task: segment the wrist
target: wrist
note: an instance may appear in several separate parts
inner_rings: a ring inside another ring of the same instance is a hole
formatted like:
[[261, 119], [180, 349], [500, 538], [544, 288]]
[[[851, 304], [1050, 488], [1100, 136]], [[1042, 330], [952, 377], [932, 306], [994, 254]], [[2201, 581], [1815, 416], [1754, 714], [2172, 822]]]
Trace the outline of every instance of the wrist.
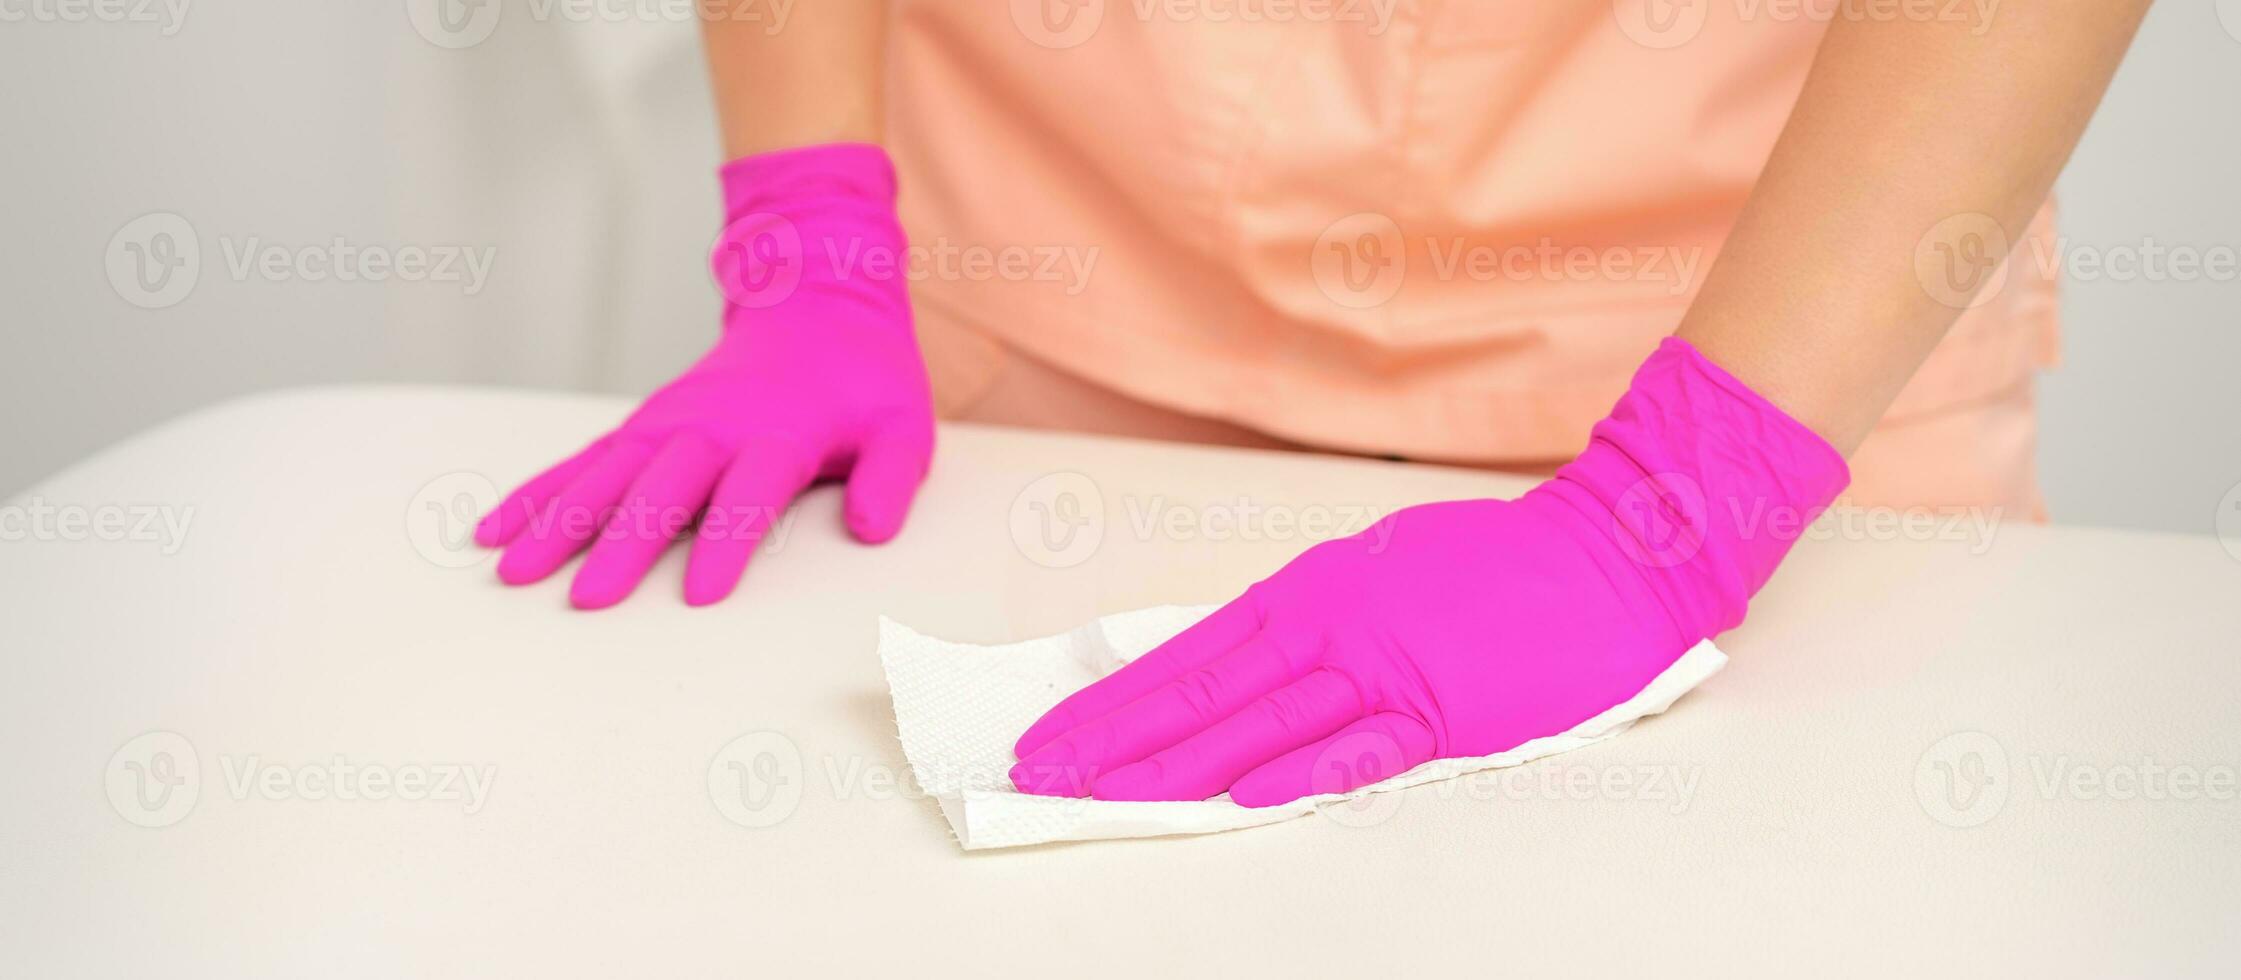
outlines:
[[906, 279], [909, 261], [907, 239], [895, 211], [897, 188], [893, 164], [883, 148], [871, 143], [830, 143], [748, 156], [726, 163], [720, 171], [728, 221], [711, 250], [711, 270], [727, 301], [727, 322], [762, 319], [756, 313], [780, 308], [800, 295], [846, 293], [861, 307], [868, 304], [875, 320], [908, 323]]
[[1742, 622], [1749, 600], [1768, 579], [1797, 538], [1849, 482], [1848, 466], [1834, 446], [1678, 338], [1668, 338], [1638, 371], [1626, 395], [1594, 429], [1588, 447], [1539, 491], [1588, 515], [1621, 564], [1640, 575], [1690, 641], [1711, 636]]
[[740, 156], [723, 164], [718, 172], [729, 220], [760, 211], [787, 214], [837, 207], [859, 208], [892, 214], [898, 187], [892, 160], [881, 145], [868, 142], [829, 142]]

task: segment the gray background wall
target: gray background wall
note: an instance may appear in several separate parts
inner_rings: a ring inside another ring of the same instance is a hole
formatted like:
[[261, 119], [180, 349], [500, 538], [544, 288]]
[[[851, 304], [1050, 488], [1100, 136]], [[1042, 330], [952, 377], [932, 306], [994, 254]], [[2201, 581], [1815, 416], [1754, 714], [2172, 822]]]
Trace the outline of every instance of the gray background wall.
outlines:
[[[238, 394], [285, 386], [365, 380], [491, 383], [639, 393], [695, 354], [711, 328], [715, 302], [700, 265], [716, 205], [709, 169], [717, 156], [692, 24], [684, 22], [572, 23], [534, 17], [510, 1], [494, 34], [470, 50], [445, 50], [414, 31], [403, 2], [309, 4], [284, 0], [172, 0], [153, 23], [0, 22], [0, 261], [0, 415], [0, 493], [12, 493], [99, 447], [178, 413]], [[2211, 533], [2220, 502], [2241, 479], [2241, 285], [2230, 273], [2182, 280], [2106, 274], [2068, 284], [2066, 364], [2044, 382], [2043, 473], [2057, 521]], [[2231, 99], [2241, 88], [2241, 0], [2166, 0], [2155, 11], [2060, 187], [2064, 230], [2074, 253], [2118, 255], [2158, 247], [2208, 251], [2241, 247], [2241, 128]], [[466, 245], [495, 255], [488, 284], [470, 296], [461, 282], [278, 282], [226, 272], [225, 247], [327, 243], [339, 237], [354, 247]], [[159, 210], [186, 218], [202, 240], [204, 270], [192, 293], [172, 307], [146, 311], [121, 300], [103, 265], [114, 235], [132, 219]]]

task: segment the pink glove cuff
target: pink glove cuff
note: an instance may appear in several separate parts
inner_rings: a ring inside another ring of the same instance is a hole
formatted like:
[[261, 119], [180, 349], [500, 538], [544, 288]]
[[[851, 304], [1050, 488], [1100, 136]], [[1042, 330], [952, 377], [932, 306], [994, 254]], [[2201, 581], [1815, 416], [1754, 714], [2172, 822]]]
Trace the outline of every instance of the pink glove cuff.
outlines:
[[881, 146], [867, 143], [833, 143], [774, 151], [743, 157], [724, 164], [719, 171], [728, 219], [759, 211], [796, 215], [821, 205], [858, 204], [892, 214], [897, 192], [896, 175], [890, 158]]
[[1530, 495], [1562, 499], [1611, 539], [1690, 642], [1717, 634], [1744, 621], [1749, 599], [1768, 579], [1799, 536], [1850, 482], [1848, 466], [1836, 449], [1679, 338], [1668, 337], [1638, 371], [1629, 390], [1607, 418], [1594, 427], [1588, 449]]
[[907, 240], [896, 214], [896, 175], [891, 160], [880, 146], [863, 143], [836, 143], [763, 153], [732, 161], [719, 170], [726, 206], [727, 224], [711, 250], [711, 271], [729, 303], [726, 325], [764, 320], [753, 312], [775, 308], [807, 292], [857, 304], [876, 302], [876, 322], [907, 324]]

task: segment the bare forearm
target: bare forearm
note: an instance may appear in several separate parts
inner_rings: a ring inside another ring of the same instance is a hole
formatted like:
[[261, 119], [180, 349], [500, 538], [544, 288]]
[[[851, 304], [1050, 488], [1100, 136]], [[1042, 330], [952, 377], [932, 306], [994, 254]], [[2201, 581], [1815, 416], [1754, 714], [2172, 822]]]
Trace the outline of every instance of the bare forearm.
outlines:
[[1841, 17], [1832, 23], [1794, 113], [1716, 266], [1679, 330], [1682, 337], [1849, 455], [1865, 436], [1961, 312], [1955, 297], [1935, 295], [1916, 274], [1916, 251], [1935, 227], [1965, 233], [1963, 215], [1983, 215], [2013, 236], [2041, 204], [2074, 147], [2150, 0], [2006, 0], [1989, 23]]
[[728, 16], [736, 4], [702, 4], [703, 34], [727, 159], [783, 148], [839, 141], [879, 142], [881, 133], [882, 59], [887, 3], [883, 0], [816, 0], [792, 5], [783, 24]]

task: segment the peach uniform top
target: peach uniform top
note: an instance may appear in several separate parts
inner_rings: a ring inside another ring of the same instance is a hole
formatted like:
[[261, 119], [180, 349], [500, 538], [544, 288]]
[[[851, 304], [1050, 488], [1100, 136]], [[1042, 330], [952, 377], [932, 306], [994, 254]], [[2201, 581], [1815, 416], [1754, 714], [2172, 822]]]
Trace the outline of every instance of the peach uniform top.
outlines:
[[[891, 140], [903, 177], [903, 215], [919, 254], [914, 294], [930, 347], [969, 341], [1013, 349], [1130, 398], [1328, 449], [1477, 463], [1558, 459], [1577, 451], [1641, 362], [1678, 323], [1745, 201], [1795, 101], [1827, 22], [1796, 14], [1797, 5], [1684, 0], [898, 0], [890, 70]], [[2013, 389], [2053, 357], [2056, 323], [2051, 276], [2020, 258], [2001, 271], [1925, 251], [1925, 289], [1997, 275], [1893, 407], [1891, 418], [1934, 412]], [[2051, 240], [2051, 214], [2042, 211], [2026, 236]]]

